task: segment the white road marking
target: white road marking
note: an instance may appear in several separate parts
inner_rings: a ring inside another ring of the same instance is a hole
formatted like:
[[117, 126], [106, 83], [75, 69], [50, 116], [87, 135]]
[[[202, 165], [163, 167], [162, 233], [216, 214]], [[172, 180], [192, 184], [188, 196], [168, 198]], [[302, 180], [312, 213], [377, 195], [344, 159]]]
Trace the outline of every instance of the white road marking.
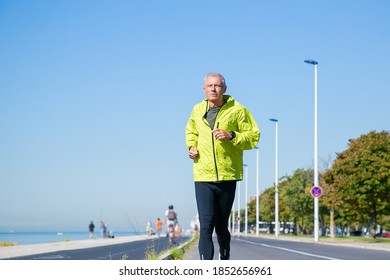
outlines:
[[332, 260], [342, 260], [340, 259], [335, 258], [319, 255], [313, 254], [295, 250], [290, 249], [282, 247], [274, 246], [266, 244], [249, 241], [240, 239], [235, 239], [234, 237], [234, 240], [243, 242], [251, 244], [265, 247], [272, 248], [285, 251], [303, 255], [315, 257], [323, 259]]

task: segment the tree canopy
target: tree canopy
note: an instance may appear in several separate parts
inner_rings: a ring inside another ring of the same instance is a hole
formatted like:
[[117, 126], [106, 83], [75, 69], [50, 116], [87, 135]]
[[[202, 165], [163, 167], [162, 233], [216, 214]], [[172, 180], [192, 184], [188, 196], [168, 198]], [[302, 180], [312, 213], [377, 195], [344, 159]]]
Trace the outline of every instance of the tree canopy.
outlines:
[[[369, 226], [373, 237], [379, 223], [383, 229], [390, 231], [390, 136], [388, 131], [377, 132], [372, 131], [367, 134], [363, 135], [356, 139], [349, 140], [348, 147], [345, 151], [336, 154], [336, 158], [331, 167], [320, 175], [320, 186], [325, 190], [320, 199], [320, 220], [323, 231], [329, 221], [333, 230], [333, 215], [338, 225], [354, 225], [361, 228]], [[310, 189], [313, 185], [313, 169], [297, 169], [290, 175], [283, 176], [278, 184], [279, 196], [279, 222], [294, 222], [297, 227], [295, 232], [300, 234], [300, 229], [313, 226], [313, 199], [310, 194]], [[260, 220], [270, 222], [275, 220], [275, 185], [263, 191], [260, 197]], [[255, 223], [256, 208], [253, 200], [248, 206], [248, 223]]]
[[378, 217], [389, 215], [390, 193], [390, 137], [389, 132], [384, 131], [379, 133], [373, 131], [356, 139], [349, 140], [349, 148], [342, 152], [337, 154], [337, 157], [333, 164], [332, 168], [325, 172], [323, 176], [329, 188], [328, 197], [328, 201], [338, 207], [340, 215], [344, 217], [347, 221], [355, 220], [361, 223], [369, 223], [372, 229], [376, 227]]

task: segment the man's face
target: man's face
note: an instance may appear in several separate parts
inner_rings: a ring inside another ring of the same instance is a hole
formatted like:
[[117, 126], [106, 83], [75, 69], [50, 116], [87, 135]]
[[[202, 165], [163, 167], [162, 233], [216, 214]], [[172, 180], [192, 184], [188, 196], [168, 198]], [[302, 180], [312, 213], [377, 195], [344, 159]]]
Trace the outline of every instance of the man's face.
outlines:
[[206, 79], [204, 87], [204, 91], [206, 95], [206, 97], [209, 101], [218, 106], [221, 106], [223, 102], [223, 94], [224, 94], [226, 90], [226, 86], [224, 86], [220, 77], [216, 76], [211, 76]]

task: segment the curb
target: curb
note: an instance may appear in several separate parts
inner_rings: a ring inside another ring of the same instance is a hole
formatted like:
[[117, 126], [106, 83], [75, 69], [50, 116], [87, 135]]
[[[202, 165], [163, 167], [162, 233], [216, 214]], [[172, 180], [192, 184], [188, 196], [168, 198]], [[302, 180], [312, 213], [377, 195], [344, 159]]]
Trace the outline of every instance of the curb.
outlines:
[[[172, 255], [173, 251], [178, 249], [181, 250], [190, 244], [195, 240], [195, 238], [194, 236], [187, 241], [188, 242], [183, 243], [176, 247], [171, 248], [169, 251], [161, 255], [158, 259], [161, 260], [173, 260], [172, 257]], [[186, 252], [182, 253], [185, 255]]]

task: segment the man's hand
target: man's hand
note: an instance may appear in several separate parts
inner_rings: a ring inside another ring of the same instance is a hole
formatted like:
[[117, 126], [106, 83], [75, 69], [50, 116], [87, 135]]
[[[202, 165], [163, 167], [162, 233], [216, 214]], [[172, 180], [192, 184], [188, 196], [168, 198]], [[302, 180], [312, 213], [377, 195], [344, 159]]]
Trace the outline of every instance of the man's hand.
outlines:
[[196, 147], [191, 147], [189, 151], [189, 156], [191, 159], [195, 159], [198, 155], [198, 151]]
[[217, 128], [213, 130], [212, 131], [212, 132], [217, 140], [230, 140], [232, 137], [230, 133], [230, 132], [222, 130], [222, 129]]

